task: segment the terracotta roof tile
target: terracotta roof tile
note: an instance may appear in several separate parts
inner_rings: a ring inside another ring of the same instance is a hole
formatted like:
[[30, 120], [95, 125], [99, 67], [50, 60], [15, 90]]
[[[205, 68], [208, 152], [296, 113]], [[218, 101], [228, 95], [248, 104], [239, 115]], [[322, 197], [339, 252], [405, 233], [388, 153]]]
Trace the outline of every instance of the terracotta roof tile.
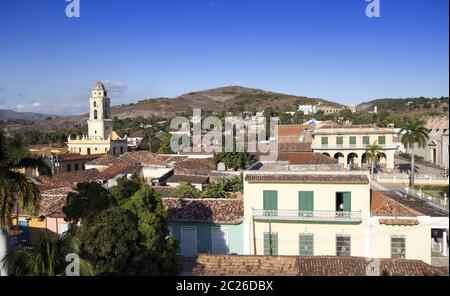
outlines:
[[211, 171], [215, 171], [215, 166], [211, 158], [199, 159], [192, 159], [191, 158], [175, 163], [174, 166], [175, 174], [182, 175], [209, 175]]
[[311, 147], [311, 143], [278, 143], [278, 148], [279, 152], [310, 152], [312, 151]]
[[421, 223], [416, 219], [381, 219], [380, 218], [379, 223], [383, 225], [396, 226], [413, 226], [418, 225]]
[[390, 198], [381, 192], [373, 190], [371, 196], [371, 214], [374, 216], [378, 216], [413, 217], [420, 215], [418, 212], [413, 210]]
[[323, 174], [325, 175], [313, 174], [282, 174], [278, 175], [260, 174], [246, 174], [245, 180], [250, 183], [294, 183], [301, 184], [299, 183], [318, 184], [368, 184], [369, 182], [367, 176], [363, 175], [331, 175]]
[[427, 201], [409, 197], [404, 194], [400, 194], [395, 191], [376, 191], [372, 191], [371, 206], [371, 214], [374, 216], [394, 216], [405, 217], [407, 216], [412, 217], [419, 216], [442, 217], [448, 217], [448, 213], [433, 206], [429, 205]]
[[194, 222], [217, 223], [238, 224], [242, 222], [244, 213], [243, 204], [243, 198], [217, 199], [187, 199], [163, 198], [162, 200], [165, 207], [167, 209], [170, 221], [179, 222]]
[[335, 158], [328, 157], [320, 153], [306, 152], [288, 152], [287, 155], [287, 160], [291, 164], [300, 164], [298, 165], [307, 164], [335, 164], [338, 162]]
[[209, 176], [191, 175], [173, 175], [167, 180], [165, 181], [168, 183], [174, 183], [187, 182], [191, 184], [204, 184], [208, 183], [209, 179]]
[[293, 124], [289, 125], [279, 125], [277, 126], [278, 130], [278, 136], [279, 138], [286, 137], [296, 137], [298, 142], [298, 140], [299, 136], [305, 133], [306, 130], [310, 130], [311, 128], [309, 125], [305, 124]]
[[[366, 275], [366, 268], [371, 261], [361, 257], [345, 257], [323, 256], [304, 257], [290, 256], [252, 256], [218, 255], [201, 254], [197, 256], [193, 272], [193, 276], [300, 276], [362, 276]], [[441, 276], [447, 276], [448, 274], [444, 269], [434, 267], [418, 260], [392, 259], [380, 259], [380, 275], [385, 275], [422, 276], [426, 275]]]

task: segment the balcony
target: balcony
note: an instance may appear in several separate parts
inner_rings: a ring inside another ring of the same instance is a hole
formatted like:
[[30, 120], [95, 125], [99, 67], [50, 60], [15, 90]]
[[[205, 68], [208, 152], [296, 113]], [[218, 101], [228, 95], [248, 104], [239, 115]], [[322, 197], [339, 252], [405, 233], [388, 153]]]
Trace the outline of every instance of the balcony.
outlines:
[[269, 210], [253, 209], [253, 219], [257, 221], [278, 221], [289, 222], [312, 223], [328, 223], [333, 224], [337, 223], [348, 224], [358, 224], [362, 222], [361, 211], [346, 212], [336, 211], [306, 211], [284, 210]]

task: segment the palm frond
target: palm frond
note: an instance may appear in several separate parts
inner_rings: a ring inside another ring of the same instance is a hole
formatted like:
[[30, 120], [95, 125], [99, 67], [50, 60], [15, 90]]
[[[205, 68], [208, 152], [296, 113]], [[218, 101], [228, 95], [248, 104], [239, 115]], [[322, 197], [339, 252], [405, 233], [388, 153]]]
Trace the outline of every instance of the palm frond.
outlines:
[[49, 166], [43, 161], [41, 157], [36, 156], [32, 155], [33, 156], [28, 156], [21, 159], [16, 163], [13, 166], [13, 168], [37, 168], [40, 174], [51, 175], [51, 170]]
[[15, 190], [17, 191], [17, 200], [19, 207], [30, 214], [34, 214], [38, 210], [40, 199], [40, 193], [36, 186], [32, 181], [22, 174], [17, 172], [12, 171], [8, 171], [7, 174], [11, 180], [12, 180], [16, 186]]

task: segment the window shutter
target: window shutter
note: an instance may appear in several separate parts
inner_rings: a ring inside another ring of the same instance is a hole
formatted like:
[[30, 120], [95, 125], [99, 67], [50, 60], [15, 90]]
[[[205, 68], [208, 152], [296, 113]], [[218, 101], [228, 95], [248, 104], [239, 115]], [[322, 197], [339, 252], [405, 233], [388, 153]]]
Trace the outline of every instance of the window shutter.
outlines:
[[344, 192], [343, 195], [343, 199], [344, 207], [343, 211], [347, 212], [351, 212], [351, 192]]

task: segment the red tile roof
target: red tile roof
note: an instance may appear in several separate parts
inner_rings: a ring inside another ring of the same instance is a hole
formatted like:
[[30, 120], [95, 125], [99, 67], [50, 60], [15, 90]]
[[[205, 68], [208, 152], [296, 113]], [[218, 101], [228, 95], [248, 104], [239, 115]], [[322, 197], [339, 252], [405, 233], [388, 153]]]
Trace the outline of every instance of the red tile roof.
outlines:
[[279, 125], [277, 126], [278, 130], [278, 136], [279, 138], [286, 137], [296, 137], [298, 143], [299, 136], [305, 133], [306, 130], [310, 130], [311, 128], [309, 125], [305, 124], [294, 124], [290, 125]]
[[278, 148], [279, 152], [310, 152], [312, 151], [311, 147], [311, 143], [278, 143]]
[[379, 191], [372, 190], [371, 195], [371, 214], [374, 216], [393, 216], [398, 217], [413, 217], [421, 215], [420, 213], [403, 205], [400, 203], [390, 198], [386, 195]]
[[396, 219], [381, 219], [380, 218], [379, 223], [383, 225], [394, 226], [413, 226], [418, 225], [421, 223], [416, 219], [400, 219], [394, 218]]
[[166, 179], [166, 183], [174, 183], [187, 182], [191, 184], [204, 184], [208, 183], [209, 179], [209, 176], [191, 175], [172, 175], [167, 181]]
[[[193, 276], [363, 276], [367, 275], [366, 270], [368, 266], [372, 261], [362, 257], [345, 257], [323, 256], [304, 257], [292, 256], [252, 256], [218, 255], [201, 254], [197, 256], [193, 272]], [[448, 276], [448, 272], [441, 268], [434, 267], [418, 260], [392, 259], [379, 259], [380, 264], [379, 275], [398, 276]]]
[[288, 152], [287, 155], [287, 160], [290, 164], [297, 165], [301, 165], [306, 164], [304, 165], [315, 164], [335, 164], [338, 162], [335, 158], [328, 157], [320, 153], [306, 152]]
[[168, 212], [169, 220], [175, 222], [194, 222], [215, 223], [240, 224], [243, 220], [244, 211], [243, 206], [243, 198], [217, 199], [187, 199], [163, 198], [162, 200], [164, 205]]

